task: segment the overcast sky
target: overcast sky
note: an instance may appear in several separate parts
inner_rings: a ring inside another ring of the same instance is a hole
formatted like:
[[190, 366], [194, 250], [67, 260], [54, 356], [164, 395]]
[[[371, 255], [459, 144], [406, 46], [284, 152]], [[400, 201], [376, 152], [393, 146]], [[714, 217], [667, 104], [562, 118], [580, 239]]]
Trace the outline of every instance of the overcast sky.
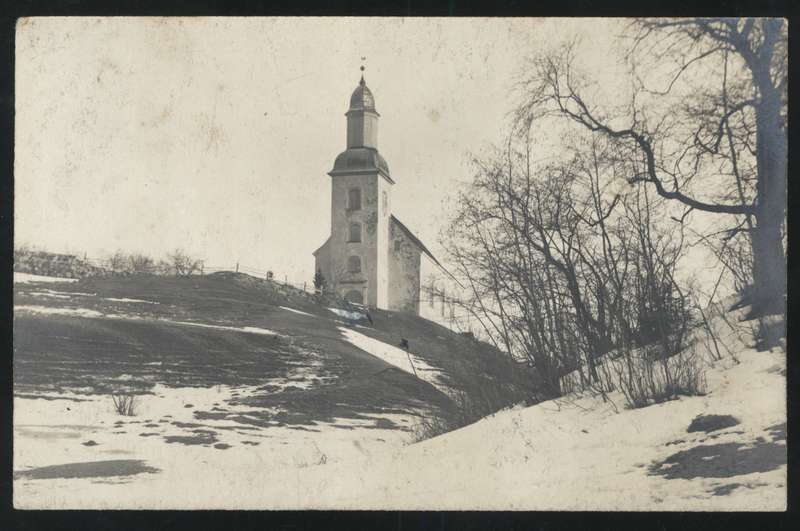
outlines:
[[581, 34], [580, 57], [597, 78], [614, 77], [612, 40], [621, 26], [613, 20], [330, 18], [282, 19], [43, 18], [22, 20], [18, 26], [16, 63], [15, 240], [49, 250], [100, 257], [119, 248], [159, 256], [178, 246], [204, 259], [209, 266], [230, 266], [237, 261], [300, 282], [313, 276], [313, 251], [326, 240], [330, 230], [330, 179], [326, 174], [345, 145], [345, 111], [358, 81], [362, 55], [366, 57], [366, 78], [380, 114], [379, 150], [387, 160], [394, 180], [393, 211], [436, 253], [442, 254], [437, 235], [447, 219], [442, 204], [469, 176], [468, 157], [503, 139], [514, 100], [513, 82], [525, 58], [562, 39]]

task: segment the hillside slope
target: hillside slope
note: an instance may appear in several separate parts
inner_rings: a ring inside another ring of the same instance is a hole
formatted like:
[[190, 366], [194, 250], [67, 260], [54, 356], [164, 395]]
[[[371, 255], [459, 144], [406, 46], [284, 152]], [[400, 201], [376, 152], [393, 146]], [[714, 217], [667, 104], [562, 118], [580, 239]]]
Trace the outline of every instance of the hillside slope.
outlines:
[[[256, 461], [261, 465], [302, 466], [389, 451], [413, 440], [421, 416], [455, 414], [452, 396], [459, 391], [475, 392], [495, 386], [511, 401], [526, 396], [530, 382], [511, 369], [510, 362], [489, 347], [419, 318], [375, 311], [372, 326], [345, 320], [334, 302], [241, 274], [223, 274], [186, 278], [139, 276], [72, 281], [18, 274], [15, 281], [14, 364], [15, 491], [18, 503], [36, 503], [37, 496], [107, 484], [108, 479], [146, 481], [178, 469], [192, 470], [187, 458], [203, 461], [210, 478], [233, 463]], [[112, 395], [134, 395], [137, 413], [131, 418], [115, 414]], [[412, 352], [396, 347], [405, 338]]]
[[[608, 402], [585, 394], [502, 411], [461, 429], [412, 445], [408, 410], [448, 405], [447, 395], [430, 383], [469, 386], [445, 369], [461, 359], [493, 367], [460, 338], [451, 338], [459, 348], [439, 359], [420, 348], [415, 362], [436, 372], [429, 381], [412, 376], [394, 350], [398, 334], [416, 345], [445, 349], [449, 336], [434, 325], [387, 313], [374, 315], [375, 328], [349, 327], [323, 306], [280, 298], [269, 300], [251, 287], [233, 288], [229, 279], [132, 281], [18, 288], [15, 329], [29, 335], [15, 353], [15, 472], [16, 507], [125, 508], [252, 508], [470, 509], [781, 510], [786, 507], [786, 461], [785, 350], [755, 352], [747, 325], [736, 322], [742, 311], [714, 324], [729, 355], [718, 361], [706, 360], [707, 394], [629, 410], [618, 392], [610, 393]], [[76, 375], [93, 372], [77, 363], [88, 355], [101, 374], [119, 373], [120, 355], [131, 356], [124, 371], [142, 370], [108, 382], [141, 381], [153, 383], [136, 420], [120, 419], [95, 395], [104, 380], [86, 382]], [[46, 310], [32, 310], [35, 291], [55, 295], [91, 289], [106, 299], [160, 300], [148, 318], [80, 317], [60, 311], [111, 312], [106, 303], [60, 298]], [[153, 355], [154, 345], [191, 344], [208, 349], [167, 349]], [[217, 314], [213, 329], [195, 326], [197, 318]], [[109, 359], [97, 352], [123, 343], [129, 345]], [[307, 356], [297, 374], [285, 374], [289, 362]], [[51, 371], [39, 378], [30, 358]], [[248, 354], [228, 364], [233, 347]], [[174, 367], [148, 372], [154, 360]], [[51, 427], [54, 411], [61, 411], [64, 423]], [[378, 348], [374, 356], [352, 344]], [[43, 333], [49, 343], [31, 339]], [[228, 385], [244, 377], [247, 385]], [[264, 362], [277, 356], [283, 363]], [[497, 368], [490, 378], [502, 378]]]
[[[787, 501], [786, 405], [785, 352], [779, 348], [761, 353], [747, 346], [750, 339], [733, 332], [723, 339], [736, 357], [707, 363], [707, 393], [637, 409], [623, 409], [621, 393], [610, 393], [611, 403], [592, 396], [574, 396], [499, 413], [467, 427], [406, 448], [402, 453], [355, 467], [371, 472], [358, 477], [357, 482], [342, 476], [344, 470], [318, 470], [318, 481], [328, 478], [323, 489], [344, 493], [346, 485], [359, 485], [324, 506], [390, 507], [405, 509], [437, 509], [636, 510], [785, 510]], [[316, 490], [299, 500], [299, 505], [327, 499], [323, 490]]]

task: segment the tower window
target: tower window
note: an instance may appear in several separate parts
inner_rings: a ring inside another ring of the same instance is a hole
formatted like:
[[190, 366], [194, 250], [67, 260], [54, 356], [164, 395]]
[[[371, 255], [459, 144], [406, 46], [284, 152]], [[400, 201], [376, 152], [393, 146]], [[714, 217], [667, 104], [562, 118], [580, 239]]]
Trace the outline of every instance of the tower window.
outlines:
[[358, 256], [350, 256], [348, 259], [348, 272], [353, 273], [361, 273], [361, 258]]
[[361, 210], [361, 196], [360, 189], [355, 188], [348, 191], [348, 195], [347, 210]]
[[348, 242], [361, 242], [361, 223], [351, 223], [349, 227], [349, 237]]

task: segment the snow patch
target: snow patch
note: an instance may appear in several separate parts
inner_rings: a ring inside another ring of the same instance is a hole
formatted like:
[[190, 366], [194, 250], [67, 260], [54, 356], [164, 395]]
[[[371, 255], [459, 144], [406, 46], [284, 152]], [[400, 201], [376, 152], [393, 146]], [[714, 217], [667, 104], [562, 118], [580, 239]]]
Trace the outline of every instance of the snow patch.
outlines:
[[306, 316], [312, 317], [316, 317], [315, 315], [302, 311], [287, 307], [283, 306], [279, 306], [281, 309], [294, 313]]
[[429, 383], [447, 395], [453, 391], [441, 381], [441, 371], [437, 368], [430, 365], [420, 358], [399, 348], [375, 339], [348, 328], [338, 326], [339, 330], [351, 344], [392, 365]]
[[60, 298], [58, 299], [70, 299], [71, 297], [70, 295], [66, 294], [51, 292], [31, 292], [27, 294], [34, 297]]
[[13, 282], [16, 284], [43, 282], [77, 282], [79, 279], [71, 278], [66, 278], [45, 276], [18, 272], [14, 272], [13, 277]]
[[37, 305], [14, 305], [14, 311], [17, 312], [50, 315], [64, 315], [80, 317], [95, 318], [100, 318], [104, 317], [104, 314], [98, 311], [84, 308], [65, 308], [49, 307]]
[[232, 331], [252, 334], [278, 336], [280, 333], [264, 328], [247, 326], [245, 327], [237, 327], [194, 322], [178, 321], [160, 318], [150, 318], [128, 314], [107, 314], [94, 310], [83, 308], [64, 308], [48, 307], [36, 305], [16, 305], [13, 311], [50, 315], [66, 315], [78, 317], [95, 318], [101, 318], [125, 320], [146, 320], [157, 322], [170, 324]]
[[129, 298], [104, 298], [104, 300], [115, 302], [131, 302], [136, 303], [155, 304], [159, 304], [158, 302]]
[[351, 320], [358, 321], [356, 320], [366, 319], [366, 315], [359, 312], [355, 312], [344, 310], [337, 308], [328, 308], [328, 310], [341, 317]]

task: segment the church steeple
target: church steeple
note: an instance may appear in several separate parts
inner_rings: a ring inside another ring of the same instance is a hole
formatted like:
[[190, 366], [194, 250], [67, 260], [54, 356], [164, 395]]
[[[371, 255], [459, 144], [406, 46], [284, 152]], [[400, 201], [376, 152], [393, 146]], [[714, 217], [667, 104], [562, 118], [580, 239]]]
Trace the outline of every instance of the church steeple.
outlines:
[[367, 86], [364, 77], [364, 68], [362, 64], [361, 69], [362, 73], [360, 81], [350, 98], [350, 107], [346, 114], [347, 118], [347, 149], [362, 147], [377, 149], [378, 113], [375, 107], [375, 102], [373, 94]]

